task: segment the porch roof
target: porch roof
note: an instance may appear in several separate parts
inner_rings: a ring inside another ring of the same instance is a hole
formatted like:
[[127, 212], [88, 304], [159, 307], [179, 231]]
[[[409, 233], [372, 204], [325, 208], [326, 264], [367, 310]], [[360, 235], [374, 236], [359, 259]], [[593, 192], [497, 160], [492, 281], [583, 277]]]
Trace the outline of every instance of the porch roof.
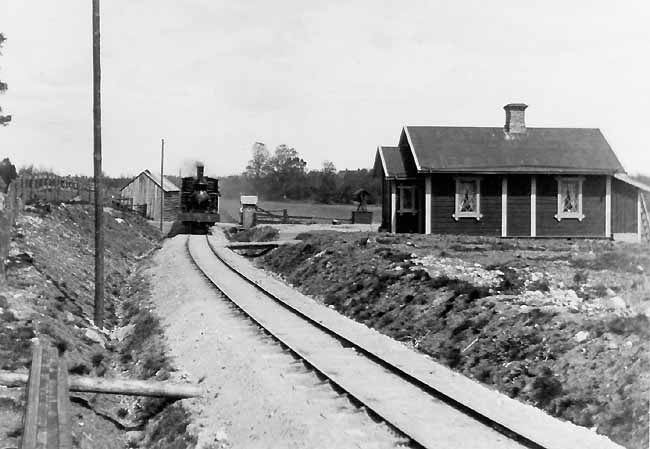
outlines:
[[408, 148], [378, 146], [375, 162], [375, 175], [378, 174], [379, 169], [381, 169], [384, 177], [397, 178], [412, 176], [418, 172], [413, 162], [413, 158]]

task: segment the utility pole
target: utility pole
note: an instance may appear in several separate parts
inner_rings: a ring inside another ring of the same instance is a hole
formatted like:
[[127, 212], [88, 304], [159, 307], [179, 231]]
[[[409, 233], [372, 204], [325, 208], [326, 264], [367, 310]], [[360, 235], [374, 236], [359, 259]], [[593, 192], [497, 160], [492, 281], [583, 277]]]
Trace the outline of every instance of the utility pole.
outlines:
[[102, 173], [101, 132], [101, 77], [100, 54], [100, 0], [92, 0], [93, 62], [93, 97], [94, 173], [95, 224], [95, 284], [94, 325], [103, 329], [104, 309], [104, 241], [103, 218], [103, 209], [101, 181]]
[[163, 169], [164, 159], [164, 147], [165, 143], [164, 139], [161, 139], [161, 156], [160, 179], [161, 184], [160, 207], [160, 230], [162, 233], [163, 227], [164, 203], [164, 192], [165, 194], [164, 187]]

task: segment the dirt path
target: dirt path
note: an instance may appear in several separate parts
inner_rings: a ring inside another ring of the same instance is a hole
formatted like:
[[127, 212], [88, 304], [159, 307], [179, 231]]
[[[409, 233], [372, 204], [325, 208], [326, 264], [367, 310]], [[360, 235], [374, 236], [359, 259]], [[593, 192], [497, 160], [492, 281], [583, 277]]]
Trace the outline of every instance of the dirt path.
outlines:
[[227, 303], [221, 300], [185, 256], [185, 236], [177, 236], [166, 241], [164, 247], [155, 257], [151, 272], [155, 307], [166, 326], [166, 333], [176, 366], [192, 381], [203, 380], [207, 393], [204, 398], [188, 401], [188, 407], [194, 416], [199, 440], [199, 446], [262, 448], [382, 448], [399, 447], [404, 442], [385, 425], [377, 423], [335, 392], [278, 345], [245, 320]]

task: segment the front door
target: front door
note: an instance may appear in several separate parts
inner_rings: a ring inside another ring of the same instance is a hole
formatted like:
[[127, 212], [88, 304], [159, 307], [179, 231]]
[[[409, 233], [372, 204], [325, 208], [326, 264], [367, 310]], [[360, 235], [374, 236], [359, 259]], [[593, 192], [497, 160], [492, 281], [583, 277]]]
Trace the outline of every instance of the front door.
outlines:
[[422, 226], [423, 220], [421, 202], [421, 194], [419, 184], [414, 181], [404, 181], [397, 184], [396, 231], [399, 233], [419, 233], [423, 232]]

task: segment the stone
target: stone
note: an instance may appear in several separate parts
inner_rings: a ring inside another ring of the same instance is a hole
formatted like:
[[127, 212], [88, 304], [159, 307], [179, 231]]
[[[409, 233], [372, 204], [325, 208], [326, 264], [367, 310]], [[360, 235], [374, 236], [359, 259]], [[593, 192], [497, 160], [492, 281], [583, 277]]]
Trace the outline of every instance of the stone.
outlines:
[[627, 305], [624, 299], [619, 296], [615, 296], [611, 298], [609, 298], [608, 303], [610, 309], [619, 310], [626, 309]]
[[572, 303], [579, 302], [583, 301], [581, 299], [573, 289], [569, 289], [565, 291], [565, 299]]
[[575, 334], [574, 338], [576, 342], [581, 343], [585, 341], [589, 338], [589, 334], [590, 335], [588, 331], [579, 331], [579, 332]]
[[124, 340], [125, 337], [129, 335], [135, 326], [132, 324], [128, 324], [124, 326], [116, 328], [112, 333], [111, 335], [111, 339], [115, 339], [120, 342]]
[[87, 338], [99, 344], [100, 346], [105, 347], [105, 342], [103, 336], [99, 333], [95, 331], [92, 329], [86, 329], [85, 333], [84, 334]]
[[137, 447], [139, 444], [144, 438], [144, 432], [140, 431], [127, 431], [126, 434], [127, 443], [128, 443], [130, 447]]
[[227, 441], [228, 437], [227, 433], [226, 432], [222, 430], [218, 430], [215, 434], [215, 440], [220, 442], [223, 441]]

